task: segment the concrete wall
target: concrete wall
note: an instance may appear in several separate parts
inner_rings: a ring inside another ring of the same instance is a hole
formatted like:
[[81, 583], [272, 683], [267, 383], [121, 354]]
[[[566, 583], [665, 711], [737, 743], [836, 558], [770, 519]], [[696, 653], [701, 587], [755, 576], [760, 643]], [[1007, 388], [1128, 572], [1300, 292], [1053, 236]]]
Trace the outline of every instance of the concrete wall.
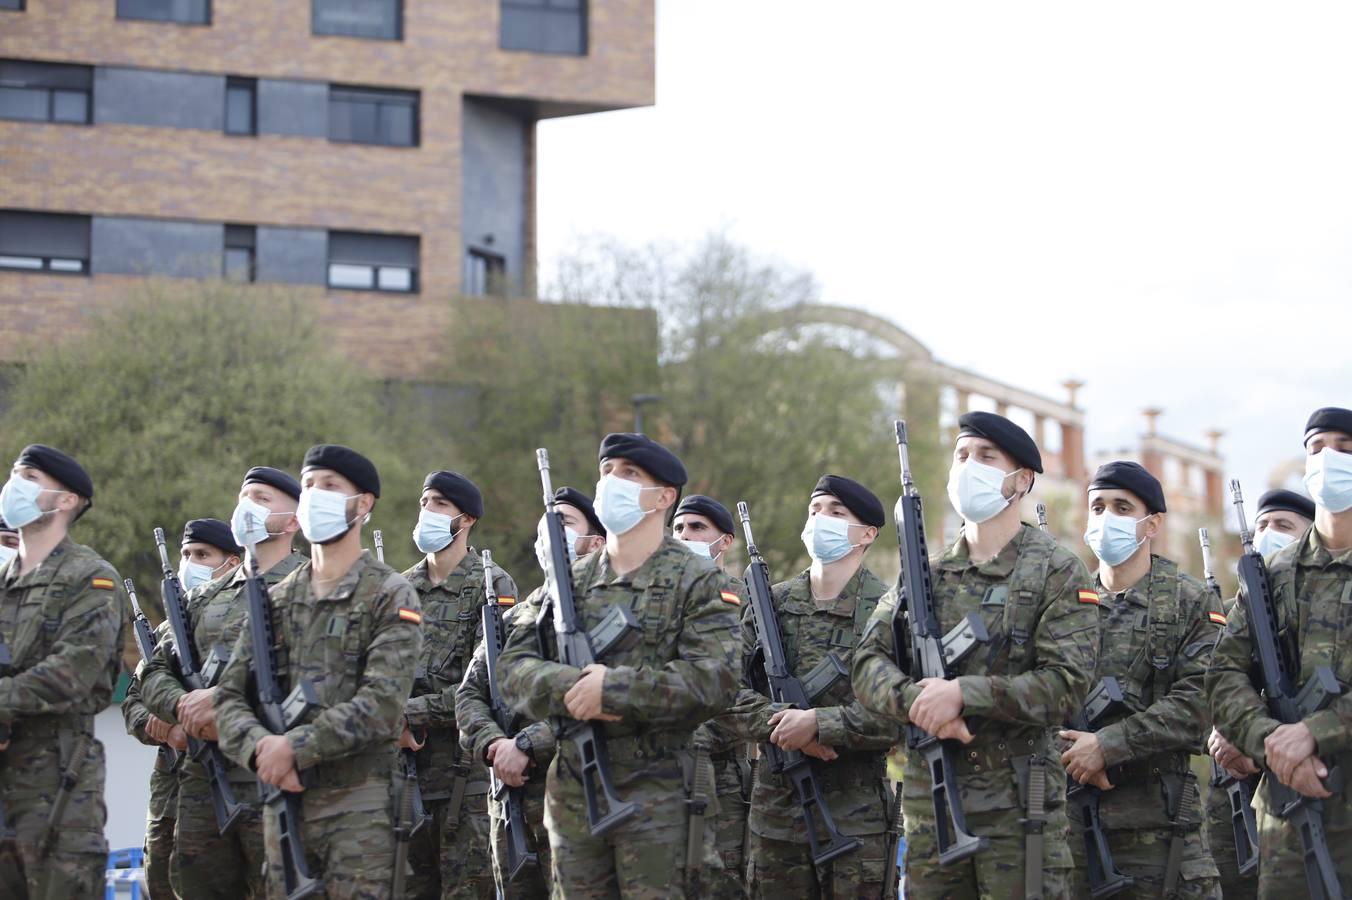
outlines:
[[463, 108], [463, 211], [462, 230], [465, 250], [476, 247], [505, 257], [509, 284], [519, 291], [523, 275], [526, 220], [528, 121], [483, 101], [465, 97]]

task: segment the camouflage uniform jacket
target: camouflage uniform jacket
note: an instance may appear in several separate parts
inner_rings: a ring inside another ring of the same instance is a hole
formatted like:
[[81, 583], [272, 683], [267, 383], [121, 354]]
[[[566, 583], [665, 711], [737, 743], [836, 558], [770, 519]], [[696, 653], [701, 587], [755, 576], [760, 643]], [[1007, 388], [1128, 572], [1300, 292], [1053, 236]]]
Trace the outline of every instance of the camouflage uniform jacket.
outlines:
[[1112, 593], [1095, 581], [1100, 601], [1100, 644], [1093, 684], [1107, 676], [1116, 677], [1123, 691], [1126, 709], [1108, 716], [1096, 733], [1115, 788], [1101, 797], [1102, 823], [1109, 828], [1162, 828], [1170, 825], [1157, 778], [1147, 777], [1153, 772], [1187, 773], [1190, 754], [1199, 753], [1211, 726], [1204, 691], [1205, 675], [1223, 618], [1218, 597], [1199, 580], [1179, 573], [1176, 562], [1152, 555], [1150, 573], [1124, 592]]
[[[1315, 528], [1310, 527], [1303, 537], [1268, 557], [1268, 580], [1276, 609], [1280, 641], [1291, 659], [1299, 659], [1297, 687], [1303, 686], [1318, 667], [1329, 667], [1342, 686], [1352, 685], [1352, 655], [1347, 649], [1352, 639], [1352, 549], [1332, 554]], [[1217, 729], [1260, 766], [1265, 764], [1264, 740], [1280, 723], [1272, 717], [1249, 676], [1257, 670], [1251, 663], [1252, 650], [1246, 606], [1242, 599], [1231, 608], [1228, 623], [1215, 650], [1206, 685]], [[1316, 740], [1316, 754], [1329, 769], [1341, 762], [1346, 770], [1352, 745], [1352, 696], [1345, 692], [1324, 709], [1303, 720]], [[1350, 805], [1347, 793], [1325, 801], [1325, 805]], [[1267, 791], [1261, 790], [1255, 794], [1255, 807], [1266, 803]]]
[[[598, 551], [576, 561], [571, 569], [575, 604], [583, 629], [593, 629], [613, 605], [623, 603], [632, 610], [642, 629], [642, 638], [633, 648], [614, 652], [602, 662], [609, 668], [604, 680], [601, 706], [605, 713], [622, 717], [604, 724], [611, 759], [618, 769], [632, 772], [647, 767], [656, 759], [690, 749], [694, 729], [702, 722], [726, 710], [735, 698], [740, 667], [739, 653], [726, 637], [735, 626], [738, 604], [724, 597], [724, 576], [707, 560], [695, 556], [675, 538], [668, 537], [635, 571], [621, 575], [611, 571], [606, 551]], [[551, 717], [569, 718], [563, 697], [576, 681], [580, 671], [553, 661], [553, 647], [542, 653], [535, 628], [537, 615], [551, 615], [547, 607], [524, 607], [509, 633], [501, 659], [503, 695], [510, 705], [532, 722]], [[571, 771], [580, 771], [575, 744], [563, 741], [556, 756]], [[543, 636], [552, 644], [553, 627], [546, 623]]]
[[[65, 537], [36, 569], [20, 577], [18, 556], [0, 568], [0, 635], [11, 652], [12, 663], [9, 673], [0, 678], [0, 723], [13, 725], [13, 740], [18, 744], [30, 737], [43, 742], [62, 730], [93, 734], [93, 716], [109, 704], [122, 664], [123, 631], [129, 603], [117, 571], [92, 550]], [[16, 758], [16, 747], [6, 751], [6, 759]]]
[[[421, 737], [425, 731], [426, 745], [416, 753], [419, 781], [425, 799], [449, 798], [457, 772], [465, 773], [466, 762], [461, 753], [456, 721], [456, 693], [474, 650], [481, 625], [481, 609], [485, 602], [484, 575], [481, 553], [471, 546], [457, 567], [439, 584], [432, 584], [426, 558], [403, 574], [419, 595], [422, 610], [424, 639], [412, 695], [406, 702], [403, 713], [411, 729]], [[501, 602], [515, 601], [517, 590], [511, 576], [498, 567], [494, 586]], [[472, 768], [475, 790], [486, 787], [487, 773], [477, 765]]]
[[[527, 769], [528, 782], [543, 782], [543, 775], [553, 757], [556, 747], [556, 739], [552, 727], [545, 721], [530, 722], [519, 714], [513, 714], [509, 731], [503, 731], [493, 714], [489, 690], [485, 643], [481, 639], [477, 644], [464, 678], [455, 695], [455, 714], [459, 727], [461, 743], [476, 761], [485, 763], [487, 749], [495, 740], [513, 737], [524, 730], [530, 742], [533, 766]], [[516, 625], [518, 618], [533, 617], [527, 610], [537, 610], [544, 592], [538, 588], [521, 604], [515, 605], [504, 611], [504, 639]]]
[[[964, 537], [932, 562], [934, 602], [942, 634], [973, 612], [980, 614], [990, 633], [991, 642], [977, 648], [956, 668], [964, 706], [961, 714], [975, 738], [955, 758], [957, 778], [967, 813], [1021, 809], [1014, 759], [1038, 754], [1048, 759], [1048, 807], [1060, 807], [1064, 794], [1064, 774], [1048, 734], [1081, 707], [1089, 687], [1098, 645], [1098, 605], [1085, 566], [1075, 555], [1036, 528], [1025, 524], [996, 556], [979, 564], [971, 560]], [[862, 705], [905, 724], [911, 704], [921, 692], [916, 680], [895, 665], [893, 619], [897, 600], [895, 587], [880, 601], [854, 659], [851, 681]], [[905, 761], [903, 807], [908, 820], [931, 823], [930, 778], [921, 753], [909, 750]]]
[[[897, 724], [863, 708], [855, 698], [847, 676], [815, 698], [819, 743], [836, 749], [839, 759], [815, 764], [833, 818], [843, 833], [854, 835], [878, 834], [886, 829], [885, 753], [900, 737]], [[813, 600], [809, 571], [773, 586], [773, 600], [790, 672], [801, 679], [833, 653], [848, 669], [867, 622], [887, 587], [862, 565], [838, 596], [821, 607]], [[751, 800], [750, 827], [758, 835], [784, 841], [807, 841], [794, 787], [766, 764], [757, 767]], [[744, 740], [766, 743], [772, 730], [767, 720], [782, 708], [758, 690], [743, 688], [730, 712], [717, 722], [730, 727]], [[742, 655], [748, 664], [750, 683], [759, 683], [759, 656], [754, 618], [749, 606], [744, 606], [741, 624]]]
[[[199, 663], [212, 653], [225, 660], [247, 625], [247, 602], [245, 597], [246, 563], [225, 576], [194, 588], [185, 597], [187, 624]], [[141, 693], [147, 710], [167, 722], [177, 724], [177, 703], [188, 691], [178, 679], [172, 639], [161, 636], [153, 656], [146, 666], [141, 681]], [[262, 575], [269, 589], [307, 561], [299, 552], [293, 551]], [[248, 768], [230, 765], [230, 782], [247, 784], [256, 780]], [[205, 778], [205, 769], [200, 762], [185, 758], [183, 765], [187, 772]], [[165, 624], [160, 627], [167, 633], [169, 627]]]
[[[142, 744], [158, 748], [150, 780], [150, 791], [148, 814], [152, 819], [175, 816], [177, 808], [177, 783], [179, 767], [186, 758], [186, 754], [178, 755], [174, 764], [170, 762], [170, 748], [151, 739], [145, 728], [152, 714], [145, 704], [142, 694], [142, 687], [147, 661], [142, 659], [138, 664], [128, 685], [121, 709], [127, 733]], [[169, 630], [168, 623], [162, 622], [155, 634], [157, 647]]]
[[[311, 589], [312, 565], [307, 561], [269, 590], [269, 604], [273, 620], [277, 677], [283, 690], [290, 690], [303, 677], [313, 682], [319, 705], [286, 734], [294, 750], [297, 769], [310, 780], [304, 796], [307, 810], [318, 791], [370, 786], [372, 802], [386, 804], [405, 702], [422, 642], [416, 593], [399, 574], [364, 551], [327, 597], [317, 600]], [[215, 701], [221, 750], [238, 764], [251, 767], [257, 742], [270, 734], [254, 713], [252, 692], [252, 639], [247, 627], [240, 635], [220, 681]]]

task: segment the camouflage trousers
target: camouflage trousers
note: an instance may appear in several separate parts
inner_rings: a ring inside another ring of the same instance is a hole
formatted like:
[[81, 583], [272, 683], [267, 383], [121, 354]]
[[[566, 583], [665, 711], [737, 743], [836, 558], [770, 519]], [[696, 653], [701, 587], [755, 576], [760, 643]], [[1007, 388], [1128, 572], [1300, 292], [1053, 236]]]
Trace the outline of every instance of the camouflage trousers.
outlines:
[[[391, 792], [389, 782], [366, 783], [349, 789], [310, 789], [303, 792], [299, 829], [311, 875], [323, 882], [323, 890], [310, 896], [330, 900], [388, 900], [392, 894], [394, 851]], [[273, 900], [286, 900], [285, 875], [280, 849], [277, 808], [265, 806], [262, 813], [264, 842], [267, 862], [267, 896]]]
[[150, 793], [145, 836], [143, 844], [143, 863], [148, 892], [152, 900], [171, 900], [176, 895], [171, 885], [170, 866], [174, 844], [175, 820], [178, 802], [178, 771], [164, 766], [162, 755], [157, 755], [156, 765], [150, 776]]
[[458, 816], [452, 816], [449, 799], [425, 800], [427, 811], [433, 818], [410, 841], [409, 855], [412, 873], [408, 881], [408, 897], [426, 900], [461, 898], [494, 899], [496, 891], [489, 847], [490, 823], [487, 808], [486, 782], [481, 788], [473, 783], [469, 789], [482, 791], [464, 795]]
[[[1112, 895], [1125, 900], [1151, 900], [1163, 897], [1166, 866], [1173, 835], [1170, 829], [1108, 829], [1108, 842], [1117, 870], [1134, 879], [1132, 886]], [[1221, 894], [1216, 869], [1202, 831], [1198, 827], [1184, 838], [1179, 880], [1174, 897], [1190, 900], [1220, 900]], [[1086, 851], [1079, 832], [1074, 832], [1069, 840], [1077, 863], [1072, 882], [1072, 896], [1089, 896], [1090, 891], [1085, 877]]]
[[780, 900], [791, 898], [825, 898], [829, 900], [846, 900], [852, 898], [875, 900], [882, 897], [885, 871], [886, 834], [856, 836], [864, 843], [859, 849], [836, 859], [824, 867], [818, 868], [813, 863], [806, 837], [801, 841], [781, 841], [752, 832], [750, 837], [747, 870], [747, 887], [750, 898], [774, 898]]
[[171, 875], [176, 895], [183, 898], [218, 898], [222, 900], [252, 900], [266, 896], [264, 875], [266, 864], [262, 820], [258, 810], [258, 796], [256, 783], [235, 783], [232, 787], [236, 800], [250, 807], [241, 814], [230, 834], [219, 834], [209, 783], [203, 770], [196, 766], [181, 774], [179, 784], [179, 801]]
[[[1264, 803], [1256, 797], [1255, 807], [1259, 836], [1260, 853], [1258, 895], [1263, 900], [1289, 900], [1310, 895], [1302, 859], [1301, 843], [1296, 830], [1289, 821], [1280, 819], [1267, 811]], [[1352, 797], [1346, 792], [1324, 801], [1323, 817], [1329, 851], [1344, 895], [1352, 890]]]
[[722, 868], [714, 849], [713, 829], [705, 828], [700, 872], [686, 873], [689, 831], [688, 789], [682, 761], [670, 755], [642, 760], [623, 759], [612, 749], [612, 774], [620, 797], [639, 806], [635, 815], [603, 836], [592, 836], [588, 822], [585, 797], [580, 781], [563, 757], [557, 755], [548, 773], [544, 818], [552, 850], [553, 897], [571, 900], [591, 900], [595, 898], [619, 898], [641, 900], [708, 896], [706, 881]]
[[[905, 824], [906, 851], [903, 863], [908, 900], [1024, 900], [1026, 856], [1022, 809], [967, 812], [968, 827], [974, 834], [988, 838], [989, 845], [985, 850], [959, 862], [946, 865], [940, 863], [932, 809], [922, 810], [908, 803]], [[1063, 807], [1047, 809], [1042, 860], [1043, 896], [1049, 900], [1077, 896], [1070, 892], [1069, 881], [1072, 858], [1066, 839], [1066, 822]]]
[[530, 850], [536, 854], [537, 861], [533, 864], [527, 863], [521, 870], [515, 881], [509, 881], [507, 828], [505, 806], [489, 797], [489, 811], [491, 822], [491, 852], [495, 882], [505, 897], [515, 900], [541, 900], [548, 897], [552, 889], [551, 856], [548, 833], [544, 825], [545, 786], [543, 778], [538, 777], [525, 785], [522, 794], [522, 806]]
[[738, 754], [726, 757], [722, 756], [713, 760], [718, 813], [712, 820], [715, 850], [722, 863], [722, 872], [712, 878], [709, 896], [721, 900], [738, 900], [746, 896], [744, 846], [748, 838], [747, 828], [749, 779], [744, 780], [744, 775], [751, 774], [742, 768], [746, 761], [735, 758]]
[[107, 816], [104, 800], [105, 760], [103, 744], [92, 741], [61, 821], [55, 825], [50, 851], [42, 857], [39, 846], [47, 827], [53, 799], [57, 792], [63, 765], [73, 754], [74, 741], [66, 734], [59, 740], [54, 733], [50, 736], [19, 738], [0, 756], [0, 800], [16, 839], [0, 848], [0, 898], [58, 897], [64, 900], [84, 900], [103, 897], [108, 848], [103, 833]]
[[1223, 897], [1227, 900], [1256, 900], [1258, 887], [1257, 868], [1246, 875], [1239, 875], [1233, 827], [1230, 818], [1230, 807], [1226, 790], [1214, 787], [1210, 790], [1206, 808], [1206, 838], [1219, 874], [1219, 881]]

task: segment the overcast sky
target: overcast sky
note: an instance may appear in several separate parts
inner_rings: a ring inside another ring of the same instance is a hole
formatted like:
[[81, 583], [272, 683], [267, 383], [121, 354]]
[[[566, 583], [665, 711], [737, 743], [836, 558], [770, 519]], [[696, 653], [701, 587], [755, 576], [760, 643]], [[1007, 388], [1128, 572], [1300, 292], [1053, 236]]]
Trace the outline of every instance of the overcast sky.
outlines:
[[719, 227], [754, 251], [816, 273], [824, 302], [864, 307], [893, 319], [946, 362], [1058, 398], [1065, 378], [1081, 378], [1090, 452], [1135, 444], [1146, 405], [1164, 407], [1160, 431], [1200, 445], [1207, 427], [1226, 429], [1222, 450], [1253, 496], [1279, 458], [1298, 453], [1304, 418], [1319, 405], [1352, 406], [1352, 262], [1347, 254], [1352, 233], [1352, 4], [1181, 4], [801, 2], [797, 0], [658, 0], [657, 106], [549, 122], [540, 126], [540, 241], [546, 279], [550, 260], [582, 235], [609, 233], [637, 243], [656, 239], [692, 241]]

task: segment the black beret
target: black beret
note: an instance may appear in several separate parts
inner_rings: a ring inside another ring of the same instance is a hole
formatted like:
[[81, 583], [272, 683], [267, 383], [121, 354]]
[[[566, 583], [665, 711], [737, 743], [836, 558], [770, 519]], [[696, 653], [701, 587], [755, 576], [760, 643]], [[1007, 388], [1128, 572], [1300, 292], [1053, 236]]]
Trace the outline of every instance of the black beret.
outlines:
[[717, 501], [705, 495], [694, 494], [684, 498], [676, 508], [675, 516], [691, 513], [705, 516], [721, 532], [725, 534], [735, 534], [733, 519], [728, 509]]
[[242, 555], [243, 549], [236, 544], [229, 523], [213, 518], [192, 519], [185, 525], [181, 543], [201, 542], [211, 545], [229, 554]]
[[72, 457], [60, 450], [42, 444], [31, 444], [23, 449], [14, 465], [30, 466], [44, 472], [59, 482], [72, 492], [91, 501], [95, 490], [92, 481], [84, 468]]
[[7, 532], [16, 533], [17, 529], [10, 527], [1, 515], [0, 518], [0, 532]]
[[1306, 424], [1304, 443], [1307, 443], [1312, 435], [1324, 431], [1334, 431], [1352, 435], [1352, 410], [1335, 407], [1325, 407], [1317, 410], [1312, 414]]
[[827, 494], [836, 497], [849, 510], [865, 524], [881, 528], [885, 525], [885, 512], [882, 504], [876, 496], [861, 484], [846, 477], [828, 474], [821, 477], [814, 488], [811, 497]]
[[598, 456], [598, 462], [611, 458], [624, 458], [636, 464], [658, 481], [670, 486], [681, 487], [688, 481], [686, 470], [680, 459], [672, 452], [646, 435], [634, 433], [610, 433], [601, 441]]
[[263, 466], [256, 466], [249, 469], [242, 482], [242, 486], [254, 483], [258, 483], [272, 486], [298, 500], [301, 492], [300, 483], [288, 473], [279, 469]]
[[554, 500], [558, 503], [565, 503], [578, 509], [585, 517], [590, 527], [590, 535], [605, 535], [605, 529], [595, 512], [592, 500], [586, 495], [580, 491], [571, 487], [560, 487], [555, 491]]
[[1005, 417], [994, 413], [977, 411], [960, 416], [958, 436], [972, 435], [988, 439], [1012, 458], [1022, 467], [1026, 467], [1037, 473], [1043, 473], [1042, 461], [1037, 445], [1024, 429]]
[[1315, 516], [1315, 504], [1311, 499], [1290, 490], [1278, 489], [1265, 492], [1259, 499], [1255, 518], [1262, 516], [1265, 512], [1274, 511], [1290, 511], [1302, 516], [1307, 519], [1313, 520]]
[[477, 520], [482, 518], [484, 510], [482, 494], [475, 484], [464, 476], [454, 472], [443, 470], [427, 474], [422, 490], [435, 489], [447, 500], [453, 503], [463, 513], [472, 516]]
[[1141, 500], [1152, 514], [1166, 512], [1165, 497], [1159, 480], [1138, 463], [1131, 461], [1113, 461], [1099, 467], [1090, 482], [1088, 490], [1115, 488], [1129, 491]]
[[306, 452], [301, 469], [302, 473], [312, 469], [328, 469], [343, 475], [361, 492], [372, 493], [377, 499], [380, 495], [380, 481], [376, 467], [367, 457], [352, 449], [341, 445], [329, 444], [320, 444], [312, 447]]

